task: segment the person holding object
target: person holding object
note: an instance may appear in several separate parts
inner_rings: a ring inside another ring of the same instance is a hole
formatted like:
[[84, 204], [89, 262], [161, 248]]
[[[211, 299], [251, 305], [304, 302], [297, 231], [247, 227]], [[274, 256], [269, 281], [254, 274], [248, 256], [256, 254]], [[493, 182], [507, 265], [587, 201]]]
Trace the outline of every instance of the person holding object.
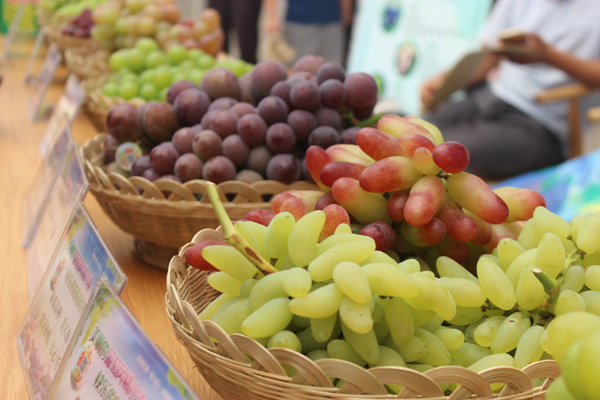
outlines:
[[[499, 0], [495, 5], [482, 32], [483, 47], [490, 51], [470, 81], [466, 99], [432, 109], [423, 117], [440, 128], [445, 140], [462, 142], [470, 152], [471, 161], [467, 171], [492, 179], [500, 179], [560, 163], [568, 157], [567, 104], [563, 102], [541, 104], [536, 101], [536, 95], [546, 89], [578, 81], [590, 87], [600, 87], [600, 2], [584, 0]], [[426, 110], [444, 82], [446, 73], [428, 79], [421, 87], [421, 99]]]
[[268, 34], [282, 34], [286, 40], [297, 52], [297, 58], [311, 54], [322, 56], [328, 61], [334, 61], [343, 64], [344, 60], [344, 48], [346, 40], [344, 27], [350, 25], [353, 15], [352, 0], [288, 0], [288, 6], [285, 20], [285, 24], [282, 23], [278, 7], [281, 2], [277, 0], [263, 0], [266, 17], [266, 24], [265, 29]]

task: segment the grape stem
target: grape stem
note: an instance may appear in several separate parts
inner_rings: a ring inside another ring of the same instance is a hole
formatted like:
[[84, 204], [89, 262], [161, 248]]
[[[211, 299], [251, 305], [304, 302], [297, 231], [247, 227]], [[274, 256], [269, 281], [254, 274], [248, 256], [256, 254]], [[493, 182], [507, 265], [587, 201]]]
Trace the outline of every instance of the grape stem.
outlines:
[[560, 292], [560, 283], [555, 279], [550, 276], [540, 269], [535, 267], [532, 271], [534, 275], [542, 284], [547, 295], [546, 299], [543, 302], [540, 306], [540, 309], [546, 312], [551, 306], [555, 304], [558, 299]]
[[265, 274], [269, 274], [279, 272], [255, 250], [251, 246], [236, 230], [225, 209], [220, 198], [216, 185], [212, 182], [207, 182], [207, 190], [208, 196], [218, 220], [223, 230], [225, 241], [234, 247], [242, 254], [257, 268]]

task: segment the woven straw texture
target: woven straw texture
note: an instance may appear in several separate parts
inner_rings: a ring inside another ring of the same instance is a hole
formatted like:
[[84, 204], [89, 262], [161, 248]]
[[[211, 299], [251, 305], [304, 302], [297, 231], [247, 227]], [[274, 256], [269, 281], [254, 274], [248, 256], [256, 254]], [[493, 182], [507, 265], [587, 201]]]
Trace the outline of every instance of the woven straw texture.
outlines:
[[108, 63], [108, 53], [98, 48], [94, 41], [90, 47], [76, 47], [70, 48], [65, 51], [65, 55], [66, 65], [69, 70], [76, 74], [76, 75], [80, 81], [105, 75], [111, 72]]
[[[205, 228], [216, 228], [219, 224], [206, 194], [206, 180], [194, 180], [182, 184], [169, 180], [160, 180], [153, 182], [141, 177], [126, 178], [119, 174], [113, 172], [106, 174], [101, 167], [103, 163], [103, 148], [106, 134], [99, 134], [93, 140], [88, 140], [80, 150], [90, 184], [90, 189], [106, 213], [121, 229], [135, 237], [137, 254], [150, 264], [165, 268], [170, 258], [198, 231]], [[274, 195], [290, 189], [316, 189], [316, 185], [306, 182], [298, 182], [288, 185], [274, 181], [262, 181], [250, 184], [238, 181], [228, 181], [217, 185], [226, 209], [232, 220], [243, 218], [247, 212], [256, 209], [271, 209], [269, 199]]]
[[55, 43], [62, 54], [64, 60], [65, 52], [68, 48], [86, 47], [90, 47], [93, 42], [91, 38], [81, 38], [62, 34], [62, 24], [53, 24], [44, 26], [44, 33], [48, 39], [50, 43]]
[[[191, 242], [182, 247], [177, 255], [169, 262], [166, 299], [167, 311], [176, 336], [188, 351], [197, 368], [213, 389], [225, 399], [246, 400], [277, 400], [282, 399], [307, 400], [330, 399], [414, 399], [418, 397], [449, 400], [488, 399], [519, 400], [542, 399], [549, 384], [560, 375], [560, 369], [554, 360], [546, 360], [531, 364], [522, 370], [508, 367], [496, 367], [477, 373], [465, 368], [453, 366], [441, 367], [422, 373], [407, 368], [393, 367], [380, 367], [367, 370], [345, 361], [333, 359], [324, 359], [314, 362], [302, 354], [286, 349], [267, 349], [254, 340], [239, 334], [229, 335], [212, 321], [199, 321], [198, 314], [220, 294], [210, 287], [206, 280], [209, 273], [188, 267], [183, 257], [186, 250], [195, 243], [210, 240], [223, 241], [221, 230], [205, 229], [197, 233]], [[460, 385], [451, 396], [445, 396], [437, 383], [453, 383]], [[395, 384], [406, 387], [397, 395], [388, 394], [383, 384]], [[500, 394], [492, 394], [491, 383], [507, 383]], [[299, 372], [293, 377], [287, 377], [281, 364], [291, 366]], [[334, 387], [329, 378], [339, 378], [347, 382], [338, 389]], [[531, 381], [535, 378], [547, 378], [541, 387], [533, 388]]]

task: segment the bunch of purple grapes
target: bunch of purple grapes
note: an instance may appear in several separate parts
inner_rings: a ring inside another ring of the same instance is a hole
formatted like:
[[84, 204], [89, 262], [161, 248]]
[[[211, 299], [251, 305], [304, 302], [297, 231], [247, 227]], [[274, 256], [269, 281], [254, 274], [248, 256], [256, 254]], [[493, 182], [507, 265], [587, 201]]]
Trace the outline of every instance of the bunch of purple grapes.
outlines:
[[131, 171], [132, 175], [144, 177], [152, 181], [163, 178], [185, 182], [195, 179], [203, 179], [218, 183], [230, 180], [238, 180], [250, 183], [265, 179], [289, 183], [302, 179], [312, 181], [304, 160], [305, 149], [314, 144], [324, 148], [341, 143], [356, 144], [357, 127], [347, 127], [371, 115], [377, 99], [377, 85], [371, 76], [361, 73], [346, 75], [341, 64], [325, 61], [322, 57], [311, 55], [299, 59], [289, 77], [283, 64], [272, 61], [261, 62], [249, 73], [238, 79], [234, 73], [224, 68], [215, 68], [206, 73], [199, 86], [189, 81], [178, 81], [169, 88], [166, 103], [148, 102], [138, 109], [130, 104], [119, 104], [108, 112], [106, 123], [109, 134], [105, 147], [105, 163], [114, 162], [114, 152], [120, 143], [139, 141], [150, 154], [136, 159]]
[[62, 30], [62, 34], [82, 38], [90, 38], [91, 28], [95, 25], [92, 17], [92, 13], [90, 9], [86, 8], [77, 16], [70, 19], [68, 23], [63, 26]]

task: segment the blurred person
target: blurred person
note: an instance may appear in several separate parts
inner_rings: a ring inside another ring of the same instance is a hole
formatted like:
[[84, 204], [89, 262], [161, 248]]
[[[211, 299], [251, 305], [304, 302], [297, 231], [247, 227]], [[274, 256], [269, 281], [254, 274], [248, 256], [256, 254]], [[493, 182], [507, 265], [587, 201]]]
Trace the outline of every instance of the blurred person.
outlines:
[[256, 64], [257, 60], [258, 30], [258, 21], [261, 10], [262, 0], [208, 0], [208, 6], [215, 9], [221, 14], [221, 23], [225, 38], [223, 46], [223, 51], [229, 53], [229, 33], [232, 28], [236, 31], [241, 55], [241, 59], [249, 63]]
[[287, 0], [288, 6], [284, 24], [281, 19], [278, 7], [280, 3], [279, 0], [264, 0], [264, 5], [266, 16], [266, 32], [270, 34], [282, 33], [287, 41], [297, 51], [297, 58], [311, 54], [322, 56], [328, 61], [344, 63], [346, 36], [344, 27], [350, 25], [353, 13], [352, 0]]
[[[543, 104], [536, 102], [535, 97], [543, 90], [577, 81], [594, 88], [600, 85], [600, 1], [578, 0], [497, 0], [482, 33], [483, 48], [498, 50], [490, 53], [472, 79], [465, 99], [456, 103], [444, 104], [428, 113], [425, 118], [440, 128], [445, 140], [462, 142], [470, 152], [471, 160], [467, 171], [492, 179], [500, 179], [560, 163], [568, 157], [567, 102]], [[427, 106], [444, 81], [446, 72], [428, 80], [421, 87], [422, 105]], [[524, 33], [502, 41], [498, 37], [510, 27]], [[522, 51], [508, 51], [518, 45]]]

